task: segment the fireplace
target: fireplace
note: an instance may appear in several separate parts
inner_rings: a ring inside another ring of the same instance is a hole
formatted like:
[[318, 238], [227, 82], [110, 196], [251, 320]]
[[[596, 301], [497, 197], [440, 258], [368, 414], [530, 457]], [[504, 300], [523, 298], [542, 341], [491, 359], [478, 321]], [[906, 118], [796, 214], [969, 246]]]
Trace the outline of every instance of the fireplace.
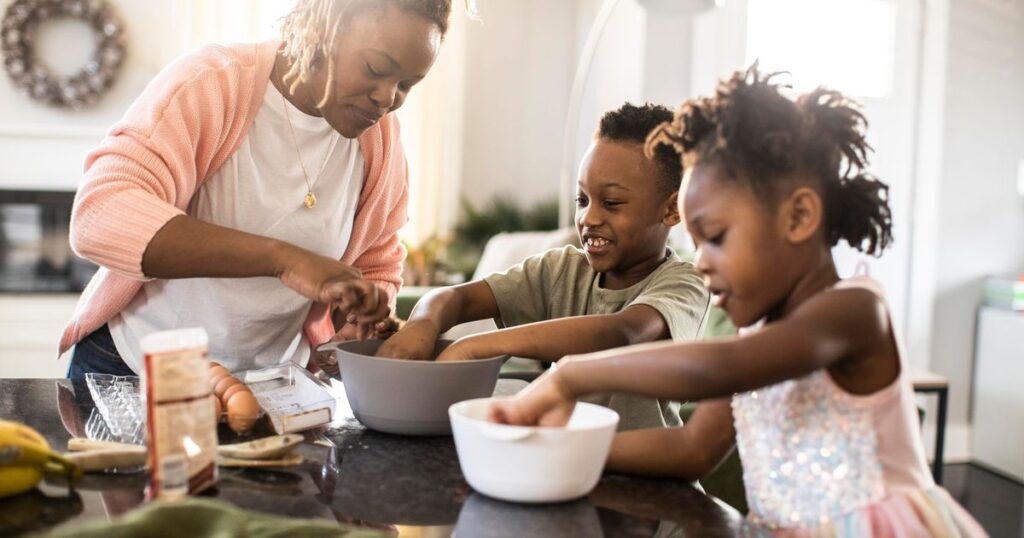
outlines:
[[74, 192], [55, 191], [8, 190], [0, 189], [0, 293], [73, 293], [80, 292], [97, 269], [95, 265], [76, 256], [71, 250], [69, 243], [69, 224]]

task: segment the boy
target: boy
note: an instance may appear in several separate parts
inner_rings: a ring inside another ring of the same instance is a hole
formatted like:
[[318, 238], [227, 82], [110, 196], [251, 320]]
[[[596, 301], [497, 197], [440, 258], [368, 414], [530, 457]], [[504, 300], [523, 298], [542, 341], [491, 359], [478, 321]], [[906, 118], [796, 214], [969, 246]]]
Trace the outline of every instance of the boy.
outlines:
[[[581, 164], [578, 185], [576, 225], [582, 247], [567, 246], [532, 256], [513, 268], [467, 284], [433, 290], [418, 302], [405, 326], [382, 346], [377, 355], [429, 361], [437, 336], [458, 324], [493, 317], [500, 329], [459, 339], [436, 359], [440, 361], [489, 357], [503, 354], [552, 362], [569, 355], [664, 339], [691, 340], [701, 337], [707, 317], [710, 296], [691, 263], [682, 261], [667, 245], [669, 230], [680, 222], [677, 203], [682, 167], [678, 153], [662, 145], [651, 160], [645, 157], [644, 146], [648, 132], [673, 116], [667, 108], [650, 105], [639, 107], [628, 104], [603, 116], [595, 138]], [[619, 430], [681, 425], [677, 403], [617, 394], [590, 399], [620, 413]]]

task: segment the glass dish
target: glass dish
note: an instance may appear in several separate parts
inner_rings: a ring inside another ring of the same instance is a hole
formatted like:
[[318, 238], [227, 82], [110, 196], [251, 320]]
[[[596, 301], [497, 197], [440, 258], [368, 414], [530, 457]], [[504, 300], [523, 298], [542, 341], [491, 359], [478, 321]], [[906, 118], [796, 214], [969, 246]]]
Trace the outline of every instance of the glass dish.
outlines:
[[109, 374], [86, 373], [86, 382], [96, 408], [87, 421], [86, 432], [90, 439], [136, 444], [144, 444], [145, 432], [145, 414], [142, 394], [138, 376], [117, 376]]

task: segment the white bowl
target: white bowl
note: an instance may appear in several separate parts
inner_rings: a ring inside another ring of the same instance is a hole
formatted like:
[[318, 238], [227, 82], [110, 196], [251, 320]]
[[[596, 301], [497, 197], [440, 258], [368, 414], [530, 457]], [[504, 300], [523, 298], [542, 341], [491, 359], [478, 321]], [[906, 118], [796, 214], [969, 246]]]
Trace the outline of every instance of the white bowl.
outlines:
[[594, 404], [578, 403], [566, 428], [507, 426], [486, 421], [487, 410], [495, 398], [481, 398], [455, 403], [449, 410], [456, 448], [463, 473], [468, 483], [477, 491], [491, 497], [508, 501], [530, 503], [560, 502], [579, 498], [589, 493], [599, 481], [619, 419], [615, 411]]

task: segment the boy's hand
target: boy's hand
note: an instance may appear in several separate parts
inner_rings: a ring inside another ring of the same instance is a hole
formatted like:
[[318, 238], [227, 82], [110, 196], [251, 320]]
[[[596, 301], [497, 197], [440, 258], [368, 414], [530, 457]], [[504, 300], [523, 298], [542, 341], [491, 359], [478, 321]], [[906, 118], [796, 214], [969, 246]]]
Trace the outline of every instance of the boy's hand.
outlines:
[[383, 357], [412, 360], [421, 360], [428, 361], [433, 358], [433, 352], [438, 335], [437, 330], [429, 323], [418, 321], [411, 321], [389, 338], [378, 350], [375, 355], [379, 357]]
[[548, 371], [511, 399], [493, 402], [488, 412], [488, 420], [496, 423], [514, 425], [564, 427], [568, 422], [574, 410], [575, 402], [555, 369]]

